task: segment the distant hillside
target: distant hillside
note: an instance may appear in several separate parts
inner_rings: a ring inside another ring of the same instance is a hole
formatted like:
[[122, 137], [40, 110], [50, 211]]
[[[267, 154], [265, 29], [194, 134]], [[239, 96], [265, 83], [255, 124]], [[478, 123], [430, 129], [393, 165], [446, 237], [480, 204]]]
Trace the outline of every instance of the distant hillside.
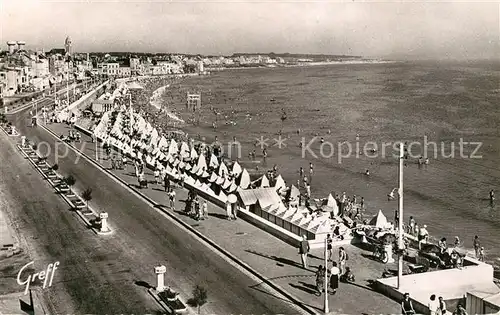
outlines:
[[287, 58], [306, 59], [361, 59], [363, 56], [341, 55], [337, 55], [315, 54], [302, 54], [280, 53], [276, 53], [270, 52], [272, 53], [234, 53], [231, 57], [248, 56], [263, 55], [276, 58], [277, 57]]

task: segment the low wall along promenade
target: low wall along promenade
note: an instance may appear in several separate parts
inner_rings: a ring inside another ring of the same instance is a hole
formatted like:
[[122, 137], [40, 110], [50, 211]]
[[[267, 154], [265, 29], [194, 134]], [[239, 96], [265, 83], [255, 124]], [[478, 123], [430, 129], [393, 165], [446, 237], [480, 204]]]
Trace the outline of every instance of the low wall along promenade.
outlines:
[[442, 296], [446, 301], [460, 299], [464, 298], [469, 291], [481, 290], [494, 291], [500, 292], [500, 290], [494, 282], [493, 266], [469, 257], [465, 257], [464, 266], [460, 269], [456, 268], [443, 270], [431, 271], [423, 273], [404, 275], [401, 280], [401, 284], [399, 290], [397, 287], [397, 277], [386, 278], [377, 280], [376, 285], [379, 290], [386, 295], [398, 301], [403, 299], [404, 293], [409, 293], [415, 309], [419, 313], [428, 314], [428, 309], [427, 305], [431, 295]]

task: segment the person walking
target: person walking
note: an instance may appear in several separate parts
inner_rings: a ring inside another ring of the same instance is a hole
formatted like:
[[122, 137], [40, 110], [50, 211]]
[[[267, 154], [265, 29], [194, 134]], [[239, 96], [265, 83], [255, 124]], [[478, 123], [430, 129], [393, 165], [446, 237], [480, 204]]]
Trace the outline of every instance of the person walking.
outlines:
[[456, 315], [468, 315], [468, 314], [465, 309], [461, 304], [458, 304], [457, 308], [453, 314]]
[[165, 172], [163, 177], [164, 183], [164, 190], [165, 192], [169, 192], [171, 187], [170, 181], [168, 176], [166, 172]]
[[170, 188], [169, 195], [170, 204], [170, 208], [174, 209], [175, 207], [175, 200], [176, 194], [174, 190]]
[[208, 219], [209, 218], [208, 213], [208, 204], [206, 200], [204, 200], [202, 207], [203, 213], [202, 217], [203, 221], [204, 219]]
[[299, 246], [299, 254], [301, 255], [301, 259], [302, 263], [304, 269], [307, 269], [307, 264], [308, 254], [310, 251], [310, 246], [308, 241], [306, 235], [303, 235], [303, 238]]
[[340, 246], [339, 251], [339, 263], [340, 275], [344, 275], [343, 274], [345, 271], [346, 261], [348, 260], [348, 256], [344, 248]]
[[480, 247], [478, 260], [482, 262], [484, 262], [485, 257], [484, 254], [484, 247]]
[[306, 183], [305, 185], [307, 198], [311, 198], [311, 188], [309, 183]]
[[154, 175], [157, 186], [158, 185], [161, 183], [160, 180], [160, 173], [159, 169], [156, 168], [154, 171]]
[[440, 315], [444, 315], [447, 314], [446, 305], [446, 304], [442, 296], [441, 296], [438, 298], [439, 302], [439, 310], [438, 314]]
[[402, 311], [403, 315], [412, 315], [416, 314], [409, 296], [409, 293], [405, 293], [404, 296], [403, 300], [401, 303]]
[[326, 272], [325, 268], [321, 265], [320, 266], [319, 264], [318, 269], [316, 272], [316, 287], [317, 291], [316, 295], [319, 296], [321, 296], [323, 291], [324, 291], [325, 279], [325, 272]]
[[476, 234], [473, 241], [473, 245], [475, 252], [475, 256], [477, 260], [479, 257], [481, 245], [480, 244], [479, 238]]
[[436, 299], [436, 295], [434, 294], [433, 293], [430, 297], [430, 300], [428, 304], [428, 307], [430, 315], [438, 315], [439, 307], [439, 303]]
[[237, 216], [238, 210], [237, 205], [238, 204], [235, 203], [231, 204], [232, 219], [237, 220]]
[[326, 241], [327, 245], [328, 261], [331, 261], [332, 259], [333, 252], [332, 247], [332, 241], [333, 241], [330, 234], [327, 234], [327, 239]]
[[339, 286], [340, 269], [337, 267], [337, 263], [335, 262], [332, 263], [332, 267], [330, 270], [330, 276], [329, 281], [330, 289], [332, 290], [331, 294], [335, 294]]
[[232, 220], [232, 207], [230, 202], [228, 202], [230, 201], [226, 202], [226, 210], [227, 218], [228, 220]]
[[312, 182], [313, 172], [314, 174], [314, 168], [312, 163], [310, 163], [309, 166], [309, 172], [310, 182]]

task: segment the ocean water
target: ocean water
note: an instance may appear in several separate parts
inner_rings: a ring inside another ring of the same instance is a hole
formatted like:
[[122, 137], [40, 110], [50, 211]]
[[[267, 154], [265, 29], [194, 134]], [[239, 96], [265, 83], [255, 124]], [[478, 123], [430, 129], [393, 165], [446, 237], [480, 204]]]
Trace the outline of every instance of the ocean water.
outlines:
[[[427, 145], [428, 167], [418, 167], [416, 159], [409, 159], [404, 170], [404, 222], [412, 215], [419, 225], [426, 224], [435, 240], [445, 236], [451, 244], [455, 236], [459, 236], [466, 248], [472, 248], [473, 235], [478, 235], [485, 249], [487, 261], [500, 267], [500, 110], [500, 63], [409, 63], [342, 65], [289, 68], [232, 70], [214, 73], [209, 76], [189, 78], [171, 85], [164, 98], [165, 105], [187, 121], [199, 121], [184, 127], [191, 135], [201, 135], [211, 142], [215, 136], [225, 144], [235, 137], [242, 145], [241, 161], [248, 169], [270, 169], [275, 163], [287, 184], [295, 184], [299, 178], [298, 170], [301, 165], [308, 174], [309, 163], [313, 163], [312, 191], [313, 197], [325, 197], [330, 193], [364, 196], [368, 214], [375, 214], [380, 208], [391, 221], [397, 208], [397, 201], [387, 201], [387, 195], [391, 189], [398, 186], [398, 162], [391, 144], [400, 141], [416, 142], [410, 151], [416, 157], [423, 153], [424, 138], [428, 142], [436, 142], [437, 150], [431, 145]], [[202, 109], [195, 113], [185, 110], [185, 94], [189, 92], [202, 92]], [[355, 155], [357, 141], [361, 150], [366, 143], [373, 141], [379, 149], [369, 157], [364, 154]], [[262, 160], [260, 147], [255, 147], [256, 138], [267, 139], [269, 157], [265, 164]], [[311, 151], [302, 152], [300, 141], [308, 143], [317, 135], [326, 141], [322, 146], [319, 138], [309, 146]], [[498, 203], [491, 205], [488, 198], [489, 189], [495, 189]], [[247, 154], [255, 148], [260, 164], [250, 161]], [[347, 155], [349, 142], [354, 153], [339, 160], [339, 142], [343, 153]], [[278, 147], [278, 134], [281, 129], [285, 146]], [[461, 139], [465, 142], [478, 142], [482, 145], [474, 152], [478, 144], [460, 144]], [[386, 152], [382, 155], [382, 143], [386, 143]], [[216, 120], [218, 127], [216, 131], [211, 126]], [[370, 177], [362, 174], [370, 169]], [[283, 111], [287, 118], [282, 121]]]

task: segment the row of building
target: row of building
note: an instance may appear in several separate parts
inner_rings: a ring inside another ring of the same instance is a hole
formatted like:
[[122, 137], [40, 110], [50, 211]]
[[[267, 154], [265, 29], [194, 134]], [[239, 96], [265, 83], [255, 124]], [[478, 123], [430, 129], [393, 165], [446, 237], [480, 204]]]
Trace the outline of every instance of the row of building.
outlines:
[[170, 54], [142, 56], [130, 55], [117, 53], [113, 56], [106, 54], [73, 53], [71, 37], [66, 37], [63, 48], [56, 48], [46, 52], [42, 50], [26, 50], [24, 41], [7, 41], [8, 50], [2, 52], [0, 48], [0, 97], [8, 97], [21, 93], [38, 91], [46, 89], [66, 80], [82, 80], [86, 77], [116, 77], [120, 78], [134, 76], [147, 76], [180, 74], [188, 72], [205, 73], [205, 68], [220, 68], [242, 66], [283, 64], [288, 62], [281, 57], [261, 55], [249, 55], [217, 56], [210, 57], [177, 55]]
[[25, 49], [25, 42], [21, 41], [16, 42], [12, 41], [7, 42], [8, 50], [0, 53], [0, 97], [6, 97], [13, 96], [19, 93], [32, 92], [46, 89], [59, 82], [73, 79], [77, 75], [83, 76], [84, 71], [89, 68], [89, 62], [85, 60], [71, 60], [71, 39], [68, 37], [65, 42], [65, 49], [53, 49], [48, 52], [41, 50], [34, 51]]

